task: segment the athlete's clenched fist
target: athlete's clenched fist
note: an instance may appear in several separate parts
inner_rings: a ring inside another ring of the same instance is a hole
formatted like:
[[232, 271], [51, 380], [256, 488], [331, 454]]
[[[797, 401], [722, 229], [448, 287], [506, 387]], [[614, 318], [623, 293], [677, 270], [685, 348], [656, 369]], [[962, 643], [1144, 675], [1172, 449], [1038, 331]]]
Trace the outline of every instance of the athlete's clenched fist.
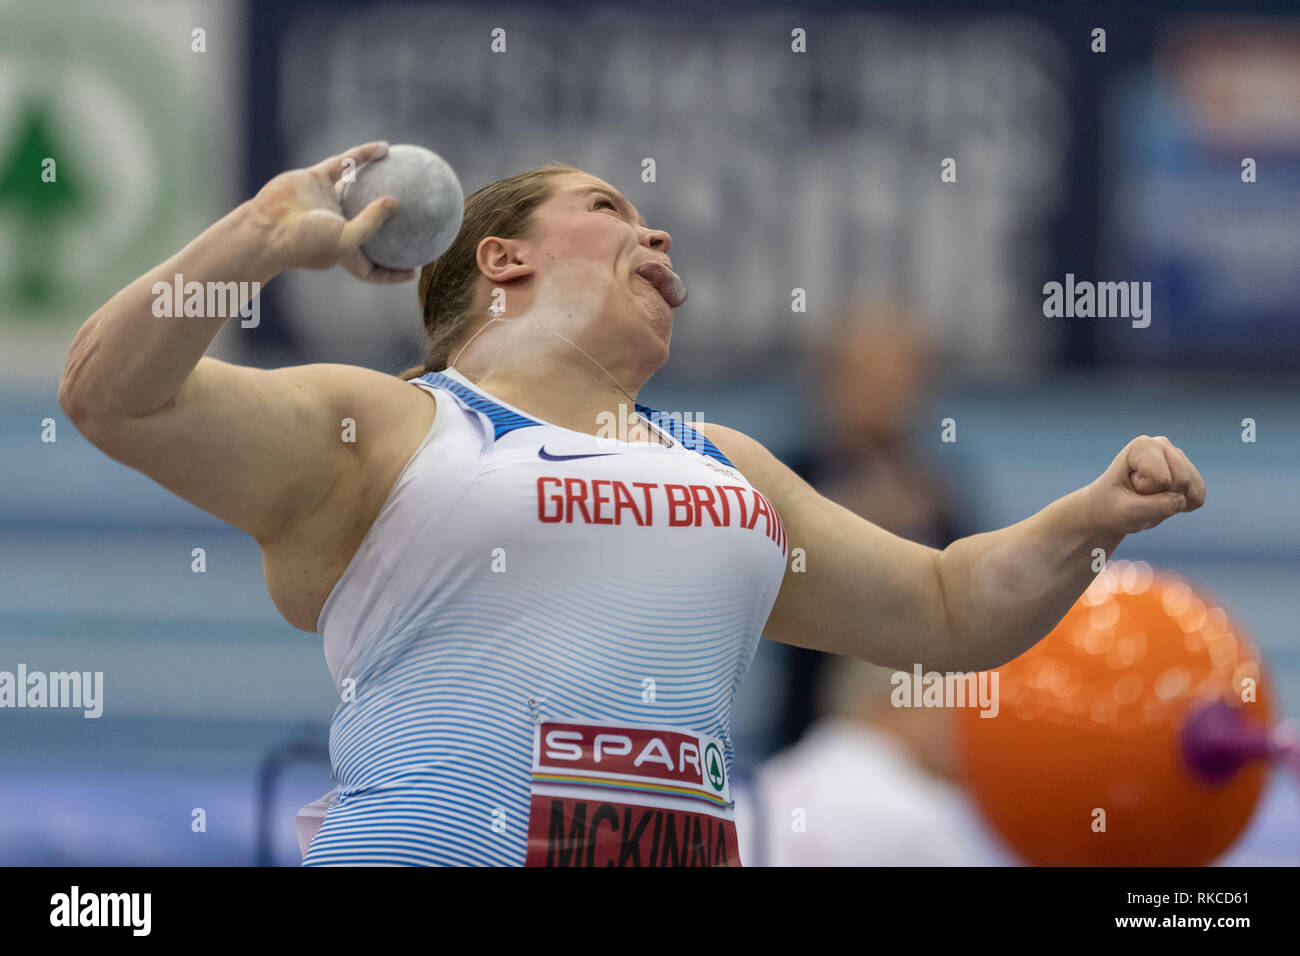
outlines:
[[1129, 534], [1155, 527], [1177, 512], [1195, 510], [1205, 504], [1206, 492], [1203, 478], [1184, 453], [1163, 436], [1152, 437], [1143, 435], [1132, 440], [1116, 457], [1105, 472], [1087, 487], [1092, 513], [1099, 526], [1108, 531]]

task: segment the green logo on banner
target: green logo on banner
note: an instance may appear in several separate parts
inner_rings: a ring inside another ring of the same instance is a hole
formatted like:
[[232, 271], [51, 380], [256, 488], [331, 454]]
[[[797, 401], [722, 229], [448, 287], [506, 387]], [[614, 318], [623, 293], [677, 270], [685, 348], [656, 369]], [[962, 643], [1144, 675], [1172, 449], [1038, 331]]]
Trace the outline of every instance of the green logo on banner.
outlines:
[[9, 68], [0, 75], [0, 250], [0, 337], [6, 327], [23, 336], [2, 340], [6, 349], [57, 342], [67, 349], [67, 325], [77, 325], [125, 283], [174, 252], [220, 212], [227, 181], [219, 176], [219, 137], [229, 137], [228, 113], [216, 106], [225, 102], [226, 67], [190, 51], [188, 31], [201, 7], [181, 0], [174, 5], [141, 7], [74, 2], [72, 17], [64, 7], [35, 4], [0, 9], [0, 59]]
[[59, 140], [50, 122], [52, 107], [48, 101], [31, 98], [21, 108], [17, 118], [18, 130], [7, 156], [0, 154], [0, 216], [11, 216], [10, 228], [20, 229], [22, 241], [16, 244], [15, 285], [13, 292], [20, 314], [47, 303], [53, 291], [57, 254], [56, 238], [65, 220], [78, 218], [78, 205], [85, 203], [85, 191], [72, 162], [59, 167], [53, 157], [68, 156], [69, 150]]

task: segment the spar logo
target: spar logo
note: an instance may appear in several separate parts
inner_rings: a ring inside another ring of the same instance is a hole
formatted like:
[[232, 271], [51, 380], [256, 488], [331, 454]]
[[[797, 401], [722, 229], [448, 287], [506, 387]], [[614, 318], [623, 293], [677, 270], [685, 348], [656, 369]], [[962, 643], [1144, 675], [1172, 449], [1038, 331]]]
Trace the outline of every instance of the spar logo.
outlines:
[[571, 782], [574, 774], [586, 778], [635, 778], [654, 781], [661, 793], [694, 792], [716, 805], [730, 802], [723, 750], [715, 738], [682, 728], [636, 726], [606, 722], [588, 723], [578, 720], [546, 721], [539, 727], [534, 773], [552, 782], [558, 782], [557, 772]]
[[705, 763], [708, 782], [716, 792], [722, 792], [726, 784], [724, 764], [720, 750], [716, 744], [710, 743], [705, 750]]
[[721, 741], [709, 735], [679, 728], [568, 719], [543, 722], [537, 726], [525, 866], [740, 866], [738, 842]]

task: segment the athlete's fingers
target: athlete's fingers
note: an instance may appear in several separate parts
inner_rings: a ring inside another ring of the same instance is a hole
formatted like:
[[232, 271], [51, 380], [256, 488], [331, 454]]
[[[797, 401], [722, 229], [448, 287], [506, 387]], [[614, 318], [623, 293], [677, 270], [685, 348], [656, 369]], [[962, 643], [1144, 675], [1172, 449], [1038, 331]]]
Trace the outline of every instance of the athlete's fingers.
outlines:
[[1171, 470], [1160, 443], [1155, 439], [1144, 436], [1130, 444], [1127, 459], [1127, 464], [1131, 487], [1140, 494], [1152, 494], [1170, 489], [1172, 478]]
[[1157, 436], [1156, 441], [1163, 443], [1165, 458], [1171, 473], [1171, 489], [1182, 493], [1186, 499], [1188, 511], [1198, 509], [1204, 502], [1205, 492], [1203, 479], [1188, 457], [1165, 436]]
[[414, 269], [407, 269], [397, 270], [375, 265], [370, 275], [366, 277], [367, 281], [390, 284], [396, 284], [409, 281], [416, 278], [419, 273]]
[[381, 197], [371, 202], [354, 217], [346, 222], [340, 234], [340, 244], [347, 249], [355, 249], [371, 238], [396, 211], [398, 207], [398, 201], [392, 197]]
[[385, 141], [374, 141], [350, 149], [342, 153], [324, 160], [312, 167], [313, 171], [323, 173], [333, 182], [338, 182], [346, 169], [354, 169], [368, 162], [382, 158], [388, 154], [389, 144]]
[[417, 276], [417, 270], [413, 269], [396, 270], [377, 265], [370, 261], [358, 247], [347, 251], [339, 262], [351, 274], [364, 281], [379, 284], [394, 284], [409, 281]]

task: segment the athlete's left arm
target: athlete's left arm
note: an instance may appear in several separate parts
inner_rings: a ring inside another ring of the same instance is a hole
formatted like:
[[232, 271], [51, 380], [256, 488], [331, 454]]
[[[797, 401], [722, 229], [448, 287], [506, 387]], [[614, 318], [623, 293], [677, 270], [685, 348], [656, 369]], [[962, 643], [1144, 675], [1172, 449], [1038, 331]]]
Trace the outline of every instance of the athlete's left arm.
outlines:
[[1165, 437], [1140, 436], [1129, 443], [1095, 481], [1055, 501], [1016, 525], [955, 540], [942, 551], [897, 537], [821, 495], [757, 441], [733, 429], [709, 423], [694, 426], [713, 441], [780, 513], [791, 549], [804, 548], [806, 565], [802, 572], [788, 567], [763, 635], [783, 643], [861, 658], [889, 667], [966, 671], [989, 669], [1012, 660], [1048, 634], [1081, 595], [1126, 535], [1154, 527], [1179, 511], [1192, 511], [1205, 504], [1205, 482], [1186, 456]]

